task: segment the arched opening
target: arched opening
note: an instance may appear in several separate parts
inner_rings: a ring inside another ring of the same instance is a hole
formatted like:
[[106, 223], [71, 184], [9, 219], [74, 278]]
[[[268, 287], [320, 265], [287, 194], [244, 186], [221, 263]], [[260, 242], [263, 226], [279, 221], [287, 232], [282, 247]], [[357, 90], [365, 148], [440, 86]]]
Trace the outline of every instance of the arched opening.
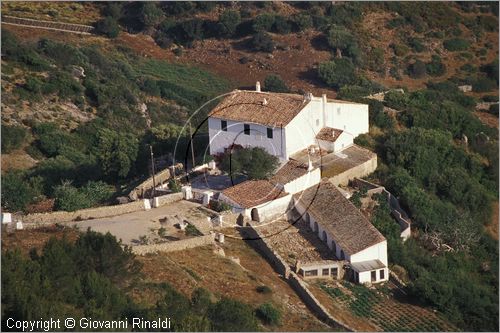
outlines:
[[316, 234], [318, 231], [318, 223], [316, 222], [314, 222], [314, 229], [313, 229]]
[[306, 213], [305, 216], [305, 220], [307, 224], [310, 224], [310, 217], [309, 213]]
[[260, 222], [259, 214], [257, 208], [253, 208], [251, 211], [251, 217], [252, 221], [255, 221]]
[[345, 255], [343, 250], [341, 250], [340, 255], [341, 259], [340, 257], [341, 260], [345, 260]]
[[334, 253], [335, 255], [336, 253], [336, 244], [334, 240], [332, 240], [331, 247], [331, 248]]
[[326, 231], [323, 231], [322, 236], [322, 240], [326, 242], [327, 242], [327, 235]]

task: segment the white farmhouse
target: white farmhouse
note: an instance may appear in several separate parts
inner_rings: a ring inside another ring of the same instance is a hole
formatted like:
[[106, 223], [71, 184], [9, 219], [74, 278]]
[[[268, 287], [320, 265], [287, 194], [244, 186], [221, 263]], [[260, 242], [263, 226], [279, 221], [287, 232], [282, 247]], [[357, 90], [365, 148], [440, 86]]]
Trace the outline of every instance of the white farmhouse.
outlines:
[[237, 145], [244, 147], [261, 147], [271, 154], [285, 161], [293, 154], [314, 145], [331, 152], [336, 152], [348, 147], [353, 144], [353, 139], [360, 134], [369, 132], [368, 105], [344, 101], [329, 99], [324, 95], [320, 97], [316, 97], [309, 93], [305, 95], [281, 93], [261, 92], [258, 81], [255, 91], [235, 90], [222, 100], [209, 114], [208, 122], [210, 142], [210, 155], [223, 153], [225, 149]]

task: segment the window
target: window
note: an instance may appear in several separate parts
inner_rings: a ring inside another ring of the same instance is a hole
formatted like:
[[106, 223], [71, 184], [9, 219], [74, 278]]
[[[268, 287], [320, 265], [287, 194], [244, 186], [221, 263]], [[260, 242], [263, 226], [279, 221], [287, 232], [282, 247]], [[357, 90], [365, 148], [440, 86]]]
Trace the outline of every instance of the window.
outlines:
[[319, 119], [316, 119], [316, 126], [319, 126]]
[[250, 125], [248, 124], [244, 124], [244, 134], [246, 135], [250, 135]]
[[227, 131], [227, 121], [225, 120], [221, 120], [221, 130], [223, 131]]
[[271, 128], [267, 128], [267, 137], [271, 139], [273, 138], [273, 129]]
[[336, 268], [332, 268], [331, 271], [331, 276], [335, 278], [339, 277], [338, 276], [338, 268], [334, 267]]
[[341, 110], [339, 106], [337, 109], [337, 115], [340, 115]]
[[380, 280], [384, 280], [385, 278], [385, 270], [383, 269], [381, 270], [380, 271]]
[[376, 271], [371, 271], [371, 280], [372, 282], [376, 281]]
[[318, 270], [308, 270], [310, 271], [305, 271], [305, 275], [306, 277], [309, 276], [317, 276], [318, 274]]
[[322, 275], [324, 276], [328, 276], [329, 274], [329, 268], [325, 268], [323, 269], [322, 270]]

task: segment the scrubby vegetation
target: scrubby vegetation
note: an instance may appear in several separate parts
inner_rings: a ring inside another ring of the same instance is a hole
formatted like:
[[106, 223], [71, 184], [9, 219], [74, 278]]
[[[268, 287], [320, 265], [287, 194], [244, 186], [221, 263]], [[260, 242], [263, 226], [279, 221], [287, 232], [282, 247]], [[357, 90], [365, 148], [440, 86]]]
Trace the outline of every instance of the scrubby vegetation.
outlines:
[[[56, 123], [26, 120], [19, 125], [11, 126], [2, 125], [2, 151], [7, 152], [23, 146], [31, 135], [33, 142], [25, 149], [35, 158], [40, 161], [34, 168], [22, 173], [4, 175], [8, 186], [37, 183], [37, 187], [31, 188], [27, 185], [23, 195], [14, 196], [2, 188], [2, 206], [7, 209], [24, 210], [28, 204], [49, 198], [56, 198], [55, 208], [71, 210], [89, 207], [108, 201], [113, 195], [97, 199], [89, 199], [87, 185], [91, 182], [104, 181], [114, 185], [124, 185], [148, 174], [148, 145], [152, 144], [157, 155], [171, 154], [179, 137], [178, 158], [182, 158], [188, 143], [188, 136], [180, 130], [190, 113], [217, 93], [226, 90], [226, 82], [198, 69], [138, 57], [125, 48], [104, 50], [96, 46], [84, 46], [80, 48], [46, 39], [34, 44], [20, 42], [9, 31], [2, 31], [2, 46], [8, 63], [23, 70], [25, 83], [13, 86], [13, 91], [8, 97], [11, 104], [24, 102], [39, 103], [43, 99], [53, 98], [77, 104], [82, 112], [95, 112], [96, 118], [70, 131]], [[150, 96], [160, 96], [169, 102], [147, 102], [145, 115], [141, 114], [141, 105]], [[85, 77], [77, 77], [74, 73], [74, 65], [84, 69]], [[147, 125], [147, 117], [154, 123], [151, 129]], [[196, 147], [207, 144], [195, 139]], [[198, 117], [202, 119], [208, 110], [202, 110]], [[46, 76], [37, 75], [42, 70], [48, 72]]]
[[231, 175], [232, 177], [240, 175], [244, 175], [251, 179], [266, 179], [273, 175], [279, 164], [278, 158], [268, 153], [263, 148], [257, 147], [252, 148], [246, 148], [234, 149], [221, 157], [221, 169]]
[[[171, 331], [258, 331], [258, 322], [253, 310], [250, 306], [233, 299], [222, 299], [214, 302], [214, 296], [207, 290], [200, 288], [193, 291], [191, 298], [185, 296], [166, 283], [147, 283], [142, 280], [141, 267], [128, 246], [123, 247], [112, 235], [86, 231], [74, 243], [65, 237], [61, 239], [51, 238], [39, 253], [35, 248], [27, 255], [21, 254], [19, 250], [8, 250], [2, 253], [2, 330], [9, 330], [6, 324], [6, 319], [23, 320], [30, 318], [65, 318], [70, 316], [78, 322], [83, 317], [95, 320], [129, 320], [131, 326], [133, 317], [149, 320], [167, 317], [171, 318]], [[158, 296], [157, 304], [146, 304], [135, 301], [129, 292], [135, 288], [149, 290]], [[275, 309], [262, 305], [259, 309], [268, 309], [266, 318], [279, 319]]]

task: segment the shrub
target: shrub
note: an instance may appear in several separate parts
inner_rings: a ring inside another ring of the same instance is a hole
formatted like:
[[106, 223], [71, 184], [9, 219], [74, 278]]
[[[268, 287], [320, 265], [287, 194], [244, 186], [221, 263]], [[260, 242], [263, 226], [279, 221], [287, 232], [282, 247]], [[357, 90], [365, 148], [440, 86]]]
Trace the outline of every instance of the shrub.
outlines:
[[33, 202], [38, 195], [40, 195], [41, 187], [25, 179], [25, 175], [21, 172], [17, 171], [9, 171], [2, 175], [1, 192], [1, 204], [4, 209], [11, 212], [23, 211], [27, 205]]
[[213, 210], [217, 212], [229, 211], [231, 208], [232, 207], [228, 204], [222, 201], [219, 201], [213, 200], [211, 201], [210, 202], [210, 208]]
[[426, 67], [425, 63], [420, 60], [417, 59], [416, 61], [408, 66], [408, 73], [410, 77], [416, 79], [424, 77], [426, 73]]
[[384, 97], [384, 101], [389, 107], [400, 110], [405, 109], [408, 104], [409, 100], [408, 95], [395, 90], [394, 90], [387, 92]]
[[238, 301], [224, 298], [211, 307], [208, 312], [208, 316], [212, 324], [211, 329], [215, 331], [257, 331], [258, 327], [254, 312], [252, 310], [249, 306]]
[[494, 104], [490, 105], [488, 112], [498, 117], [499, 115], [499, 104]]
[[201, 236], [203, 235], [194, 225], [190, 224], [188, 224], [185, 229], [185, 232], [187, 236]]
[[308, 15], [304, 13], [301, 13], [294, 16], [293, 17], [293, 21], [298, 31], [304, 31], [312, 27], [313, 25], [313, 21], [310, 15]]
[[174, 193], [177, 193], [181, 191], [181, 186], [179, 182], [176, 179], [172, 178], [171, 178], [168, 183], [168, 186], [170, 190]]
[[153, 27], [161, 22], [163, 18], [163, 14], [162, 10], [158, 7], [156, 3], [152, 2], [143, 2], [141, 8], [139, 12], [139, 19], [142, 24], [147, 28]]
[[271, 74], [267, 76], [266, 77], [264, 81], [264, 90], [272, 92], [278, 92], [285, 93], [290, 91], [288, 87], [284, 81], [279, 75], [275, 74]]
[[256, 313], [257, 317], [261, 319], [263, 323], [274, 326], [279, 325], [281, 322], [281, 312], [270, 303], [264, 303], [257, 308]]
[[109, 16], [99, 21], [96, 24], [96, 32], [100, 34], [104, 35], [110, 38], [115, 38], [118, 36], [119, 32], [119, 26], [117, 21], [113, 17]]
[[470, 47], [470, 43], [466, 40], [459, 38], [454, 38], [452, 39], [444, 40], [443, 45], [445, 49], [453, 52], [458, 51], [462, 51], [466, 50]]
[[241, 18], [239, 12], [232, 10], [226, 10], [220, 15], [218, 25], [218, 31], [220, 35], [225, 36], [232, 36], [235, 32], [237, 27], [240, 23], [241, 22]]
[[399, 44], [395, 44], [393, 43], [389, 46], [392, 48], [395, 55], [401, 57], [405, 56], [409, 51], [408, 47], [404, 46], [406, 45]]
[[207, 290], [203, 288], [198, 288], [193, 291], [193, 293], [191, 297], [191, 303], [193, 311], [194, 311], [199, 314], [206, 314], [212, 304], [212, 294]]
[[340, 58], [333, 61], [325, 62], [320, 64], [318, 70], [318, 74], [321, 79], [328, 85], [336, 89], [340, 89], [342, 86], [356, 84], [357, 78], [354, 66], [350, 60], [346, 58]]
[[268, 294], [272, 293], [272, 289], [269, 287], [265, 285], [261, 285], [256, 288], [256, 291], [263, 294]]
[[92, 205], [94, 205], [98, 203], [102, 203], [110, 199], [114, 192], [115, 192], [113, 186], [111, 186], [102, 181], [90, 181], [80, 189], [83, 194], [91, 201]]
[[80, 209], [89, 208], [93, 206], [92, 200], [82, 191], [73, 186], [72, 186], [70, 182], [65, 182], [61, 185], [54, 188], [55, 206], [56, 210], [73, 211]]
[[291, 32], [291, 25], [287, 18], [283, 17], [284, 16], [277, 15], [274, 22], [273, 29], [276, 32], [282, 34], [287, 34]]
[[472, 82], [473, 90], [473, 91], [478, 92], [487, 92], [495, 90], [497, 90], [498, 86], [497, 82], [494, 80], [487, 78], [483, 77], [479, 77], [481, 78], [478, 78]]
[[255, 32], [267, 31], [271, 31], [272, 28], [275, 22], [275, 17], [273, 14], [269, 13], [265, 13], [259, 15], [255, 18], [252, 26]]
[[350, 31], [341, 26], [333, 26], [328, 32], [327, 39], [328, 45], [336, 51], [344, 55], [355, 58], [357, 56], [357, 52], [358, 46], [356, 40]]
[[421, 39], [411, 37], [413, 38], [409, 38], [408, 43], [408, 44], [415, 52], [419, 53], [425, 51], [426, 48], [425, 47]]
[[445, 74], [446, 72], [446, 66], [442, 63], [441, 58], [437, 55], [433, 55], [432, 58], [431, 62], [427, 63], [426, 66], [426, 73], [432, 76], [441, 76]]
[[15, 126], [17, 125], [11, 126], [2, 124], [1, 129], [1, 143], [2, 155], [10, 152], [21, 147], [26, 140], [28, 136], [28, 131], [24, 127], [20, 126]]
[[254, 50], [259, 51], [267, 52], [271, 52], [275, 49], [275, 44], [270, 35], [267, 33], [260, 31], [254, 35], [251, 41], [251, 45]]

